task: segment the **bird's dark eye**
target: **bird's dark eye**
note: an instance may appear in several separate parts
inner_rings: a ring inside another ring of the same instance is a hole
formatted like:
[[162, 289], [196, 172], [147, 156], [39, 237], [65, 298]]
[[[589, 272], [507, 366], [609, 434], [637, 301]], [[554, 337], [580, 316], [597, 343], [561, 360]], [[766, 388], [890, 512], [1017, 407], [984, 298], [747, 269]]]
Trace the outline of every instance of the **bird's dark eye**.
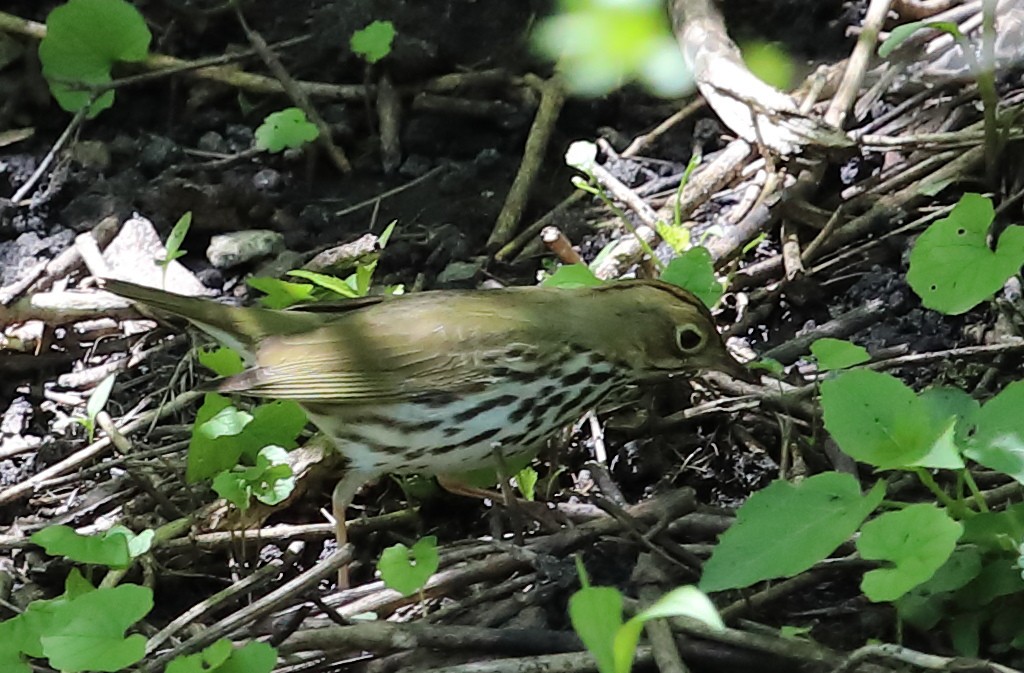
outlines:
[[685, 325], [677, 329], [677, 342], [680, 349], [687, 354], [695, 352], [703, 346], [705, 340], [704, 336], [696, 326], [690, 325]]

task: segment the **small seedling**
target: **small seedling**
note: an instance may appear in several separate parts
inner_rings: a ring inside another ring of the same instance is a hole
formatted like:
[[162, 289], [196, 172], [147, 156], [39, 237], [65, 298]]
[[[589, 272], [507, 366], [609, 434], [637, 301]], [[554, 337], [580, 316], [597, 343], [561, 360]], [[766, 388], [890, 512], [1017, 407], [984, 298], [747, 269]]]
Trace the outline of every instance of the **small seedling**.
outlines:
[[597, 663], [600, 673], [629, 673], [644, 623], [653, 619], [672, 617], [688, 617], [700, 620], [712, 628], [725, 629], [724, 624], [713, 604], [703, 592], [692, 586], [680, 587], [669, 592], [649, 607], [623, 623], [623, 600], [619, 591], [612, 587], [591, 587], [584, 568], [577, 556], [576, 562], [582, 588], [570, 597], [569, 612], [573, 627]]
[[151, 35], [141, 14], [125, 0], [71, 0], [66, 4], [55, 8], [47, 17], [47, 31], [39, 47], [39, 57], [51, 92], [64, 110], [74, 113], [89, 105], [88, 117], [92, 118], [114, 103], [114, 91], [108, 91], [96, 97], [91, 88], [108, 84], [111, 80], [111, 69], [117, 61], [138, 62], [147, 58]]
[[396, 34], [393, 22], [377, 20], [371, 23], [364, 28], [355, 32], [350, 39], [350, 46], [353, 52], [359, 55], [369, 64], [375, 64], [391, 52], [394, 38]]
[[410, 548], [400, 543], [387, 548], [382, 553], [377, 568], [385, 585], [405, 596], [409, 596], [421, 590], [429, 579], [439, 568], [439, 559], [436, 536], [428, 536], [419, 540]]
[[188, 655], [180, 655], [168, 663], [164, 673], [271, 673], [277, 663], [277, 650], [270, 645], [262, 642], [250, 642], [236, 649], [229, 640], [221, 639], [196, 654]]
[[255, 146], [258, 150], [278, 153], [288, 148], [297, 149], [316, 139], [319, 134], [317, 127], [308, 120], [305, 113], [300, 108], [292, 107], [281, 111], [269, 114], [255, 132]]
[[157, 265], [161, 267], [162, 271], [162, 284], [166, 287], [166, 278], [167, 270], [171, 262], [175, 261], [185, 255], [187, 251], [181, 249], [181, 245], [186, 237], [190, 227], [192, 219], [192, 215], [191, 211], [186, 211], [179, 219], [172, 228], [167, 240], [165, 257], [161, 259], [156, 260]]
[[247, 510], [252, 497], [267, 505], [275, 505], [285, 500], [294, 491], [295, 481], [291, 467], [288, 462], [288, 452], [282, 447], [271, 445], [260, 449], [253, 467], [244, 467], [236, 466], [230, 470], [219, 473], [213, 480], [213, 487], [218, 495], [232, 503], [243, 512]]
[[89, 443], [93, 441], [95, 433], [97, 415], [102, 411], [106, 404], [112, 391], [116, 378], [116, 374], [110, 374], [101, 381], [92, 392], [89, 397], [86, 404], [86, 417], [75, 419], [86, 429]]

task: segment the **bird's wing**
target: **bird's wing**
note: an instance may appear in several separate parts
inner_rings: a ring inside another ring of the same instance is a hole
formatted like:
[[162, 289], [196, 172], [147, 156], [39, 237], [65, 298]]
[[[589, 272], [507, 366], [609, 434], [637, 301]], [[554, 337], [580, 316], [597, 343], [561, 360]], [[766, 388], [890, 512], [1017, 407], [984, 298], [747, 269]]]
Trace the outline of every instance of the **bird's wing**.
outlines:
[[525, 343], [516, 343], [515, 334], [508, 334], [506, 330], [456, 329], [444, 323], [422, 322], [402, 327], [364, 329], [350, 321], [343, 321], [303, 334], [265, 339], [257, 349], [257, 366], [239, 375], [222, 380], [217, 389], [264, 397], [322, 403], [359, 404], [393, 401], [440, 393], [465, 393], [481, 389], [498, 381], [501, 371], [521, 360], [529, 348]]

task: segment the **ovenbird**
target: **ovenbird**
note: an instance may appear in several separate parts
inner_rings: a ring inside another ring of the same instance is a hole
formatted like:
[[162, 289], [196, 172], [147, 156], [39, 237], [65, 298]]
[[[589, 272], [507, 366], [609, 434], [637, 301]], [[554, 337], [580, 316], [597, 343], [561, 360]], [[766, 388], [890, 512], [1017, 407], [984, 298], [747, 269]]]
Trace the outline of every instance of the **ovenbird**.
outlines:
[[707, 308], [691, 293], [661, 281], [635, 280], [577, 289], [532, 287], [473, 291], [432, 291], [401, 296], [358, 299], [320, 309], [279, 310], [234, 307], [115, 280], [105, 280], [105, 289], [154, 309], [184, 318], [241, 353], [251, 368], [213, 383], [217, 391], [297, 401], [350, 462], [350, 470], [332, 494], [339, 542], [345, 541], [344, 512], [361, 485], [385, 472], [451, 474], [494, 465], [496, 450], [510, 460], [537, 451], [549, 436], [613, 395], [621, 399], [624, 390], [702, 369], [717, 369], [744, 379], [747, 371], [726, 350]]

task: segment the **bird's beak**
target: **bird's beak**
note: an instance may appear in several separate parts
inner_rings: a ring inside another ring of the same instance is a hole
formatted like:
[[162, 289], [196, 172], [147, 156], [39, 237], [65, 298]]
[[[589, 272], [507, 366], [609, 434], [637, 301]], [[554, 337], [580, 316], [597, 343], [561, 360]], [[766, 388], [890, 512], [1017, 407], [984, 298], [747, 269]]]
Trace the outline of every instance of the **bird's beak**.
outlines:
[[729, 354], [726, 357], [718, 369], [732, 377], [748, 383], [760, 383], [760, 376], [754, 371], [749, 369]]

